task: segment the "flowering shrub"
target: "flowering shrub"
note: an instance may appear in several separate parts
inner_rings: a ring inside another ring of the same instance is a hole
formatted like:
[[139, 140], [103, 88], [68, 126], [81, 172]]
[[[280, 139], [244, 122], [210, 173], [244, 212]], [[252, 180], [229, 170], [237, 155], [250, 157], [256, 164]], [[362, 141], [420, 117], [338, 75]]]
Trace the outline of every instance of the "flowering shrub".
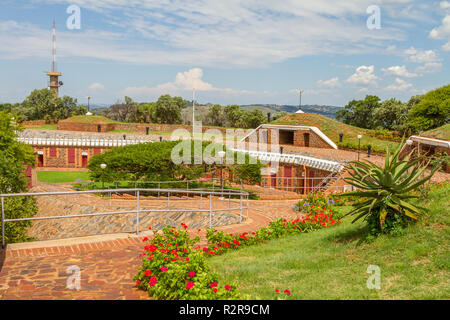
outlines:
[[341, 222], [334, 217], [335, 213], [333, 210], [322, 210], [316, 207], [311, 212], [301, 217], [289, 221], [286, 219], [279, 219], [270, 223], [268, 227], [261, 228], [253, 232], [235, 233], [226, 233], [212, 229], [207, 230], [208, 247], [203, 248], [204, 253], [209, 256], [222, 254], [228, 251], [238, 249], [242, 247], [266, 242], [268, 240], [282, 237], [290, 234], [308, 232], [330, 227]]
[[[162, 229], [162, 233], [157, 233], [152, 239], [146, 238], [143, 239], [147, 244], [144, 251], [140, 256], [142, 259], [142, 265], [134, 278], [137, 288], [147, 291], [150, 296], [160, 299], [182, 300], [186, 299], [190, 300], [207, 299], [240, 299], [241, 297], [235, 285], [218, 285], [218, 275], [210, 269], [206, 262], [206, 258], [201, 251], [193, 249], [193, 245], [199, 241], [199, 237], [190, 240], [189, 233], [185, 230], [179, 230], [174, 227], [168, 226]], [[186, 224], [182, 224], [183, 228], [187, 228]]]

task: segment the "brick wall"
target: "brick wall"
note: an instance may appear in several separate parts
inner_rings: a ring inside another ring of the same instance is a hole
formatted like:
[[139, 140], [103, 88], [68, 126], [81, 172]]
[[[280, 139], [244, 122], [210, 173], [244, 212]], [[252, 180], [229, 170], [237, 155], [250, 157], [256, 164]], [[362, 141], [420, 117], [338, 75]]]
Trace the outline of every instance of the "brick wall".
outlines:
[[[100, 150], [96, 152], [102, 152], [110, 148], [103, 148], [81, 147], [54, 147], [40, 146], [38, 147], [32, 147], [37, 155], [38, 150], [43, 152], [43, 167], [66, 168], [83, 168], [83, 152], [87, 152], [87, 163], [91, 157], [95, 155], [96, 151], [94, 150]], [[73, 163], [69, 163], [68, 150], [70, 148], [74, 149], [74, 153], [75, 155]], [[51, 154], [51, 149], [56, 149], [55, 157], [52, 152]]]
[[106, 132], [114, 130], [116, 124], [112, 123], [104, 124], [89, 123], [71, 122], [63, 121], [59, 121], [58, 124], [58, 130], [73, 131], [95, 132], [99, 132], [98, 129], [98, 125], [100, 125], [100, 132]]

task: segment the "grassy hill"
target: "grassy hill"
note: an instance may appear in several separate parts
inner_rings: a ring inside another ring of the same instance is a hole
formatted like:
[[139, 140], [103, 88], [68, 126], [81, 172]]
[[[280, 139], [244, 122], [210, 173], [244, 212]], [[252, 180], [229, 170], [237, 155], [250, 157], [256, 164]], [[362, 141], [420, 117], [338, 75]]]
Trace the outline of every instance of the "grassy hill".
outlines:
[[[407, 228], [403, 234], [398, 236], [381, 236], [372, 242], [360, 242], [361, 234], [366, 226], [364, 222], [351, 224], [352, 217], [346, 218], [336, 227], [277, 239], [261, 245], [246, 247], [239, 250], [211, 258], [210, 264], [222, 276], [224, 282], [237, 282], [242, 293], [250, 295], [250, 299], [276, 299], [275, 289], [291, 289], [291, 299], [450, 299], [450, 264], [449, 235], [450, 209], [449, 198], [450, 187], [448, 183], [442, 187], [431, 192], [429, 198], [425, 200], [419, 199], [420, 203], [431, 211], [423, 215], [418, 223]], [[369, 275], [367, 269], [369, 265], [379, 266], [381, 273], [380, 290], [369, 290], [366, 285]], [[340, 207], [344, 212], [348, 212], [352, 207]]]
[[435, 129], [430, 130], [425, 132], [419, 135], [426, 137], [439, 139], [450, 140], [450, 124], [445, 124], [447, 125], [444, 125]]
[[118, 121], [115, 121], [110, 119], [103, 116], [95, 115], [88, 116], [84, 115], [80, 115], [78, 116], [70, 117], [70, 118], [62, 120], [59, 121], [62, 122], [70, 122], [89, 123], [97, 123], [101, 124], [106, 123], [118, 123]]
[[[342, 123], [322, 115], [309, 113], [304, 113], [302, 114], [294, 114], [286, 116], [271, 122], [271, 124], [279, 124], [296, 125], [313, 126], [317, 127], [334, 142], [341, 147], [346, 147], [356, 149], [358, 148], [358, 140], [357, 135], [362, 135], [361, 144], [361, 148], [367, 150], [367, 145], [371, 145], [373, 151], [384, 153], [387, 145], [391, 148], [398, 146], [398, 142], [395, 142], [384, 140], [374, 137], [374, 130], [364, 129]], [[339, 143], [339, 133], [343, 133], [343, 142]]]

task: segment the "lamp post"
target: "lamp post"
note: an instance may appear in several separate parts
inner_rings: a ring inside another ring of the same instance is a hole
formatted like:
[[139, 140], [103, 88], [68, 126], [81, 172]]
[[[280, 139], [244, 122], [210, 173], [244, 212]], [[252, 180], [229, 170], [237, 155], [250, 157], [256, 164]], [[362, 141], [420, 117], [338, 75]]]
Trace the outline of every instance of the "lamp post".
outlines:
[[103, 163], [103, 164], [100, 165], [100, 166], [102, 170], [102, 189], [104, 189], [104, 170], [107, 166], [107, 165]]
[[218, 154], [221, 160], [220, 161], [221, 166], [220, 169], [221, 188], [222, 196], [223, 198], [223, 159], [226, 153], [223, 151], [219, 151]]
[[357, 136], [358, 138], [358, 162], [360, 159], [360, 143], [362, 136], [363, 135], [359, 135]]

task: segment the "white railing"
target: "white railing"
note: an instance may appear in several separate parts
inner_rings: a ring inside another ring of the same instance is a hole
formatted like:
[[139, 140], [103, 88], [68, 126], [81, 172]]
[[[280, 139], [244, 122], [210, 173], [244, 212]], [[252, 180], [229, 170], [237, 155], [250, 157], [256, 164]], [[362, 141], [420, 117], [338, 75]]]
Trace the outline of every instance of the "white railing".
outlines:
[[118, 139], [99, 139], [77, 138], [47, 138], [25, 137], [18, 137], [17, 141], [34, 146], [57, 146], [62, 147], [62, 146], [85, 147], [118, 147], [122, 146], [138, 144], [143, 143], [154, 142], [150, 140], [134, 139], [128, 139], [124, 140]]

